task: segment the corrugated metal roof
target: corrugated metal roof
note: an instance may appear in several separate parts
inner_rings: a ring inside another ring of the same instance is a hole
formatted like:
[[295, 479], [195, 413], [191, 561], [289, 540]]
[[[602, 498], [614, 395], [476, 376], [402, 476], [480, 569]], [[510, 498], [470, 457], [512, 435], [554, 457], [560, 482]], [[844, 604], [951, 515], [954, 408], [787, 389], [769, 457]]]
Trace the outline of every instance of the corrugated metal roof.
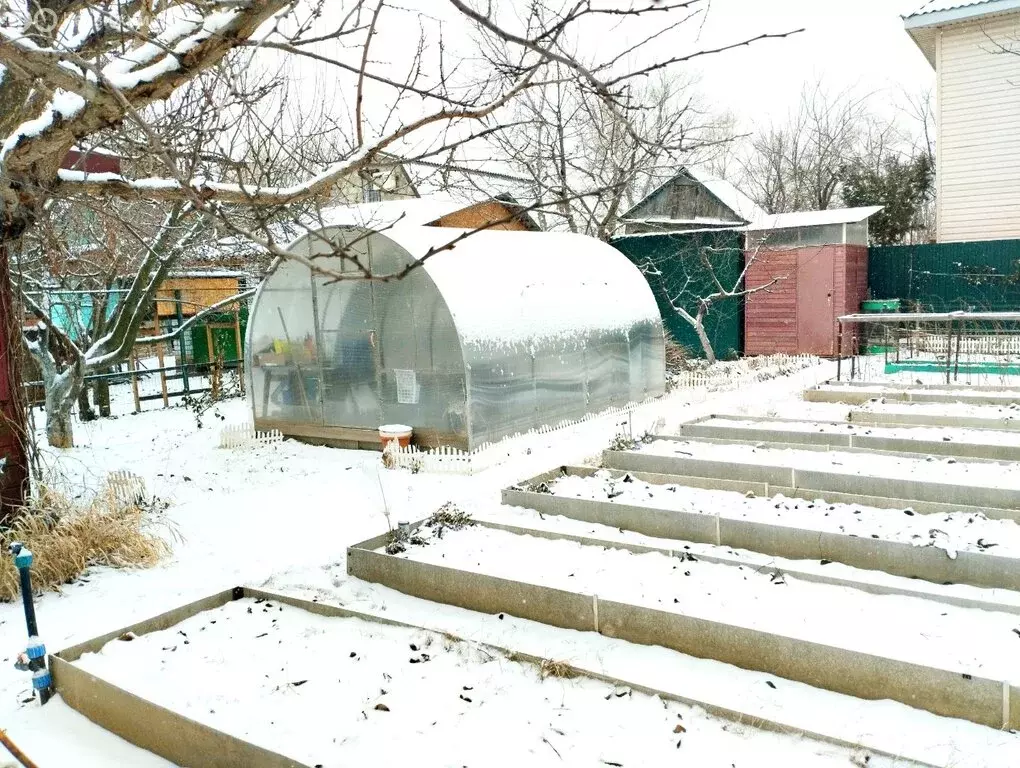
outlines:
[[991, 0], [928, 0], [916, 11], [909, 15], [914, 16], [923, 14], [979, 5], [988, 3]]
[[749, 231], [759, 231], [854, 223], [862, 221], [882, 210], [883, 206], [868, 206], [864, 207], [834, 209], [767, 215], [750, 224], [745, 228]]
[[905, 18], [907, 28], [939, 24], [944, 24], [973, 19], [986, 15], [1014, 10], [1020, 8], [1020, 0], [930, 0]]

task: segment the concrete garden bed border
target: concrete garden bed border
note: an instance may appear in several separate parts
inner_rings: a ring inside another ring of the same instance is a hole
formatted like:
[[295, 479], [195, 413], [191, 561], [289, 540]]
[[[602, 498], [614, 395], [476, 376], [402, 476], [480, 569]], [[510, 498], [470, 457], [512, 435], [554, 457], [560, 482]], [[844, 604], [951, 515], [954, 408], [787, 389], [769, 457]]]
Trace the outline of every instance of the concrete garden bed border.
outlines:
[[[707, 514], [621, 504], [613, 502], [581, 499], [526, 490], [566, 475], [591, 476], [596, 470], [589, 467], [563, 467], [502, 491], [502, 504], [528, 508], [543, 513], [631, 531], [653, 537], [730, 547], [793, 560], [827, 560], [858, 568], [940, 584], [950, 583], [1020, 591], [1020, 560], [987, 553], [960, 551], [954, 560], [936, 547], [919, 547], [903, 542], [854, 536]], [[632, 472], [640, 480], [655, 484], [674, 484], [714, 490], [728, 490], [768, 497], [764, 484], [640, 472]], [[943, 596], [942, 600], [959, 606], [1016, 612], [1012, 606]], [[883, 585], [869, 587], [858, 582], [850, 586], [870, 591], [893, 594]], [[809, 580], [822, 581], [827, 577], [789, 572]], [[836, 579], [824, 583], [840, 583]]]
[[856, 387], [847, 389], [841, 385], [821, 385], [805, 390], [801, 397], [807, 402], [830, 403], [863, 404], [875, 399], [908, 403], [965, 403], [979, 405], [1009, 405], [1019, 401], [1015, 395], [1000, 394], [962, 390], [951, 392], [928, 391], [912, 387], [889, 388], [878, 391], [871, 390], [855, 391]]
[[863, 699], [891, 699], [939, 715], [964, 719], [995, 728], [1020, 726], [1020, 688], [970, 674], [935, 668], [727, 623], [601, 599], [597, 595], [574, 592], [389, 555], [378, 551], [389, 540], [386, 534], [349, 547], [347, 558], [349, 575], [392, 588], [412, 596], [492, 615], [503, 613], [557, 627], [592, 632], [635, 643], [665, 647], [694, 657], [711, 659], [753, 671], [762, 672]]
[[862, 409], [853, 409], [848, 414], [847, 421], [854, 424], [870, 426], [917, 426], [958, 428], [1000, 431], [1020, 431], [1020, 418], [989, 417], [877, 411], [870, 411]]
[[[830, 502], [853, 503], [884, 508], [911, 508], [925, 513], [947, 513], [957, 511], [981, 513], [992, 519], [1009, 519], [1020, 522], [1020, 490], [1004, 489], [987, 486], [969, 486], [920, 480], [866, 476], [791, 467], [660, 455], [638, 451], [619, 451], [607, 450], [604, 454], [604, 463], [608, 468], [657, 474], [752, 483], [762, 488], [760, 495], [780, 494], [812, 500], [820, 498]], [[727, 487], [711, 486], [723, 490]]]
[[[130, 631], [138, 636], [172, 627], [205, 611], [216, 609], [234, 600], [249, 598], [271, 600], [326, 617], [355, 618], [374, 623], [440, 633], [444, 630], [247, 587], [236, 587], [184, 605], [162, 614], [85, 641], [48, 656], [56, 690], [68, 705], [96, 724], [135, 745], [182, 767], [203, 768], [311, 768], [305, 764], [257, 746], [142, 698], [79, 668], [73, 663], [85, 653], [97, 652], [107, 643]], [[792, 733], [849, 748], [864, 746], [872, 752], [894, 758], [905, 757], [897, 753], [825, 733], [816, 733], [780, 719], [769, 719], [615, 677], [579, 666], [568, 665], [575, 674], [613, 685], [703, 708], [715, 715], [758, 728], [784, 733]], [[540, 666], [550, 659], [488, 643], [474, 643], [515, 660]], [[917, 768], [935, 768], [932, 764], [906, 757]], [[385, 535], [356, 546], [361, 547], [387, 541]]]
[[842, 450], [876, 452], [913, 457], [933, 455], [996, 461], [1020, 461], [1020, 445], [1014, 446], [983, 443], [927, 440], [906, 437], [898, 438], [848, 433], [820, 432], [706, 424], [708, 420], [795, 424], [812, 423], [823, 424], [834, 427], [845, 426], [850, 422], [829, 421], [806, 418], [802, 419], [758, 417], [715, 414], [679, 425], [678, 435], [653, 435], [653, 439], [671, 440], [686, 439], [712, 440], [726, 442], [764, 443], [779, 447], [815, 448], [819, 450]]
[[895, 390], [902, 390], [906, 389], [923, 391], [936, 390], [966, 392], [982, 392], [999, 393], [1009, 391], [1015, 391], [1020, 392], [1020, 383], [1014, 386], [994, 385], [948, 384], [944, 383], [932, 384], [905, 384], [887, 380], [876, 381], [854, 380], [840, 380], [832, 378], [818, 384], [819, 387], [824, 386], [844, 387], [881, 388]]

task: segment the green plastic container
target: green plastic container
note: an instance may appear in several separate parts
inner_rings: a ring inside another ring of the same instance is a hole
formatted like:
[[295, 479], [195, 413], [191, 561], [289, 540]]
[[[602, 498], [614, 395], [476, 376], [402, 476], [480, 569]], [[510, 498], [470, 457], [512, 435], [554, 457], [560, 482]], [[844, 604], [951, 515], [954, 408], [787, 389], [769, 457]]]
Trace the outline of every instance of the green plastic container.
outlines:
[[877, 313], [898, 312], [900, 309], [901, 301], [898, 299], [887, 299], [883, 300], [866, 300], [861, 303], [861, 311], [864, 313]]

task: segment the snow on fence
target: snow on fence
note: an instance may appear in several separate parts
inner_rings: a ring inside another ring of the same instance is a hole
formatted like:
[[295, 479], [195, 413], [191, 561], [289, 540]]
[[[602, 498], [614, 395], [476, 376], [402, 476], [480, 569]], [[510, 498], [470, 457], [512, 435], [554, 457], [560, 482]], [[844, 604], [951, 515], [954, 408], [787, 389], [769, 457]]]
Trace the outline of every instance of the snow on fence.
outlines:
[[228, 425], [221, 430], [220, 437], [220, 447], [228, 449], [251, 448], [257, 445], [266, 445], [280, 442], [284, 439], [280, 430], [256, 431], [252, 422], [247, 423]]
[[730, 362], [721, 362], [702, 370], [687, 371], [668, 375], [673, 389], [703, 388], [711, 391], [730, 391], [745, 385], [770, 380], [817, 364], [818, 358], [811, 355], [799, 355], [778, 354], [774, 355], [746, 358]]

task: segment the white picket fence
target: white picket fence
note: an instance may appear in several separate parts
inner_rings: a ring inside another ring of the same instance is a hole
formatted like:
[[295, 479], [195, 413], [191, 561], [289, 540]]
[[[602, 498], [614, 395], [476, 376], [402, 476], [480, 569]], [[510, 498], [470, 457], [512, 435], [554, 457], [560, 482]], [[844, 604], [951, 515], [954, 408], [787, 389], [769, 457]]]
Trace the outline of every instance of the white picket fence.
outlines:
[[284, 438], [280, 430], [256, 431], [252, 422], [229, 425], [222, 428], [220, 434], [220, 447], [227, 449], [241, 449], [250, 448], [260, 445], [266, 445], [281, 442]]
[[[959, 339], [960, 355], [1020, 355], [1020, 335], [1005, 334], [1001, 335], [990, 334], [988, 335], [964, 336]], [[945, 355], [948, 348], [955, 355], [958, 340], [954, 337], [951, 341], [946, 335], [922, 334], [901, 340], [901, 350], [905, 352], [911, 350]]]
[[736, 361], [719, 363], [705, 370], [680, 372], [669, 377], [674, 389], [684, 389], [701, 388], [718, 392], [735, 390], [745, 385], [773, 379], [818, 363], [818, 358], [811, 355], [798, 355], [779, 354], [775, 355], [741, 359]]
[[145, 483], [142, 477], [127, 470], [117, 470], [109, 474], [107, 482], [115, 497], [121, 502], [132, 502], [141, 496], [145, 496]]

